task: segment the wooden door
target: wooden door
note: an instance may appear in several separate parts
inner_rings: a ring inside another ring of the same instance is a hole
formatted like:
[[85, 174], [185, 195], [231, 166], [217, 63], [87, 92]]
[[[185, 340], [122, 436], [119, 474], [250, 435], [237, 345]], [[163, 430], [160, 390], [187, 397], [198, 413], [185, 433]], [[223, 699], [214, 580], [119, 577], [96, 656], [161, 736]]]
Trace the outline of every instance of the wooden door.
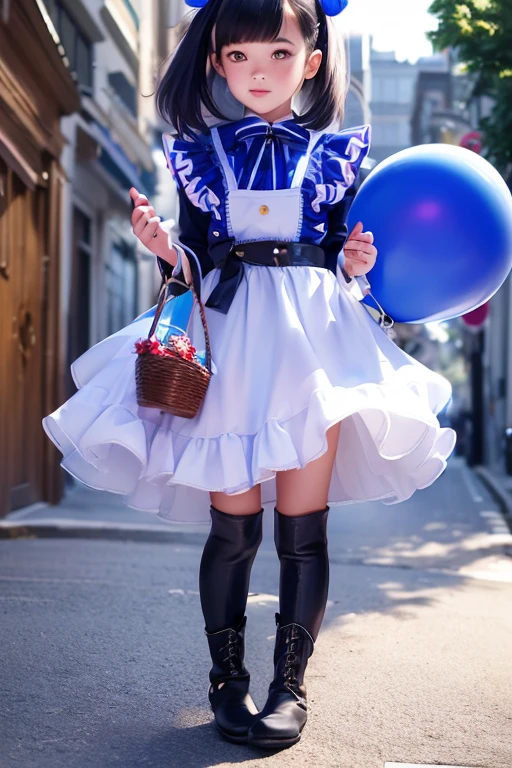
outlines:
[[2, 508], [7, 511], [33, 503], [43, 498], [43, 434], [41, 424], [43, 413], [44, 382], [43, 369], [43, 269], [46, 250], [46, 236], [44, 224], [47, 193], [42, 188], [28, 189], [7, 164], [0, 158], [0, 336], [2, 365], [0, 369], [0, 390], [2, 402], [2, 433], [0, 439]]

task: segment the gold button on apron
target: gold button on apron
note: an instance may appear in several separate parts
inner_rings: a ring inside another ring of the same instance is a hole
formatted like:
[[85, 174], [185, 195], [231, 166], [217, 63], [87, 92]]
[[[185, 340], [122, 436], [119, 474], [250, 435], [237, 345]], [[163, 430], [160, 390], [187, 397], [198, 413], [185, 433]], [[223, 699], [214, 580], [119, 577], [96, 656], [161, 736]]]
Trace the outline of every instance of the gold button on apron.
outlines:
[[259, 208], [259, 213], [262, 215], [267, 215], [269, 212], [269, 210], [268, 206], [264, 205], [261, 205]]

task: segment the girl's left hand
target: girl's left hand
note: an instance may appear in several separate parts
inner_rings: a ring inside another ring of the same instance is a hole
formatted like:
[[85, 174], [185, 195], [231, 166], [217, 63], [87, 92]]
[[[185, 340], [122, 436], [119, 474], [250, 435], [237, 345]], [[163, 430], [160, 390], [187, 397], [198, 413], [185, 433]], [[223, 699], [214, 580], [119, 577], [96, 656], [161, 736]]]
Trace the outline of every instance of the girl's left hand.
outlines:
[[375, 264], [378, 251], [373, 244], [374, 238], [372, 232], [363, 232], [363, 226], [362, 222], [358, 222], [350, 234], [343, 248], [345, 259], [343, 267], [349, 277], [354, 277], [363, 275], [370, 271]]

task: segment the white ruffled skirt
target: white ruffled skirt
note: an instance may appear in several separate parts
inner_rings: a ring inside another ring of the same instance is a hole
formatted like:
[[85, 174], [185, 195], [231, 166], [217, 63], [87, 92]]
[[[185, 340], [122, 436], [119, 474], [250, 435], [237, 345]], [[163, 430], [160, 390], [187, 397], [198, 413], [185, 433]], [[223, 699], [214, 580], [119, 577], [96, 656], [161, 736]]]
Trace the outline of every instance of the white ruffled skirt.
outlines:
[[[124, 494], [129, 505], [176, 522], [210, 522], [208, 491], [239, 494], [261, 483], [263, 503], [275, 501], [275, 472], [303, 467], [327, 451], [326, 431], [336, 423], [342, 422], [328, 502], [349, 503], [374, 499], [390, 505], [407, 499], [416, 491], [433, 483], [443, 471], [455, 444], [455, 431], [440, 426], [436, 416], [452, 396], [450, 383], [406, 354], [386, 334], [358, 301], [341, 286], [332, 272], [311, 267], [267, 267], [244, 265], [245, 275], [227, 315], [206, 309], [216, 373], [212, 377], [203, 407], [195, 419], [184, 419], [136, 405], [133, 342], [148, 335], [151, 318], [141, 318], [90, 349], [73, 364], [72, 372], [79, 391], [43, 422], [47, 434], [63, 454], [62, 467], [89, 487]], [[218, 281], [219, 271], [214, 269], [203, 281], [204, 302]], [[190, 333], [196, 346], [203, 347], [201, 324], [196, 317]]]

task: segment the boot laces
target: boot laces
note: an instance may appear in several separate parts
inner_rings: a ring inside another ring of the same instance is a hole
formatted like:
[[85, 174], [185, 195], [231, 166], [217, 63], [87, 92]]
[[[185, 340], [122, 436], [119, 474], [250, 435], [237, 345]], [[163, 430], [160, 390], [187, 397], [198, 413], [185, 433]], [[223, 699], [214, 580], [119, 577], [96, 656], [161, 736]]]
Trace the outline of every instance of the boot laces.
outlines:
[[228, 642], [220, 649], [226, 653], [222, 661], [229, 663], [229, 671], [232, 676], [236, 676], [240, 674], [239, 668], [240, 664], [239, 651], [240, 639], [238, 635], [235, 631], [230, 630], [228, 634]]
[[286, 639], [287, 646], [289, 646], [286, 655], [285, 661], [284, 676], [289, 683], [297, 682], [297, 675], [300, 665], [300, 656], [297, 648], [299, 636], [294, 627]]

